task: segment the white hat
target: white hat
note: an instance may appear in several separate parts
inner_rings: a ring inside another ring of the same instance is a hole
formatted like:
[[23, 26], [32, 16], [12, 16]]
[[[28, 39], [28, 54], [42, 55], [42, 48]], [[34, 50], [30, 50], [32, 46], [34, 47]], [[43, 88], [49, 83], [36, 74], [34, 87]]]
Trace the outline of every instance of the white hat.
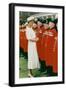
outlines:
[[24, 25], [26, 26], [28, 23], [27, 21]]
[[32, 21], [30, 20], [34, 20], [34, 17], [32, 16], [27, 18], [27, 22]]

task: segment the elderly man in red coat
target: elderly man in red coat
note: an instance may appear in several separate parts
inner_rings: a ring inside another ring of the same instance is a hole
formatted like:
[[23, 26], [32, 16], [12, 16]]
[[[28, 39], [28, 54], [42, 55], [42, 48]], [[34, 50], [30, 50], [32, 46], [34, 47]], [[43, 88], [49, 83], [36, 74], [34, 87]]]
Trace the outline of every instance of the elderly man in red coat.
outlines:
[[24, 25], [22, 25], [22, 29], [20, 31], [20, 46], [24, 51], [24, 52], [28, 51], [26, 49], [27, 44], [27, 40], [25, 34], [26, 26]]
[[[38, 42], [37, 43], [37, 48], [40, 61], [41, 65], [41, 67], [40, 71], [44, 72], [45, 74], [46, 68], [45, 61], [44, 54], [45, 56], [44, 47], [44, 42], [45, 38], [44, 40], [44, 35], [43, 35], [46, 30], [45, 29], [43, 23], [42, 23], [38, 21], [38, 31], [37, 35], [39, 38]], [[45, 23], [45, 22], [44, 21], [44, 23]]]
[[20, 32], [19, 31], [20, 35], [20, 49], [22, 53], [25, 57], [26, 59], [27, 55], [27, 46], [28, 42], [26, 38], [25, 31], [26, 33], [26, 25], [21, 25]]
[[[56, 47], [57, 44], [55, 45], [55, 39], [57, 35], [57, 28], [56, 28], [56, 23], [55, 20], [54, 21], [51, 20], [51, 21], [49, 21], [49, 28], [50, 28], [50, 30], [48, 30], [47, 39], [45, 43], [46, 46], [46, 64], [47, 66], [52, 66], [54, 71], [53, 72], [55, 71], [55, 73], [57, 73], [57, 53], [56, 52], [54, 52], [54, 48], [56, 49], [55, 47]], [[56, 71], [55, 68], [56, 68]], [[56, 58], [54, 59], [54, 58]], [[56, 55], [55, 54], [56, 54]], [[56, 56], [56, 57], [55, 56]]]
[[48, 23], [44, 23], [44, 31], [42, 37], [42, 60], [46, 62], [46, 57], [47, 51], [46, 53], [47, 50], [46, 49], [47, 39], [49, 27]]
[[41, 54], [42, 50], [41, 45], [42, 35], [43, 31], [42, 27], [44, 26], [42, 24], [39, 20], [37, 23], [38, 28], [37, 35], [39, 38], [38, 42], [37, 43], [37, 47], [38, 53], [40, 60], [42, 59]]

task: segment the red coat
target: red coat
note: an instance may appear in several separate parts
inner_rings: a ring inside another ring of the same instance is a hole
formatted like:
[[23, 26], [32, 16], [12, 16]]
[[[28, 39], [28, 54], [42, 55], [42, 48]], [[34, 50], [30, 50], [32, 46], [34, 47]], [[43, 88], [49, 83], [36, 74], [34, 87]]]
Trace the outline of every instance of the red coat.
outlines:
[[53, 50], [54, 44], [54, 39], [56, 35], [56, 30], [54, 29], [50, 30], [47, 32], [50, 33], [51, 36], [47, 35], [45, 41], [45, 52], [44, 50], [45, 54], [46, 65], [50, 65], [53, 66], [53, 62], [54, 54]]
[[24, 41], [23, 39], [24, 43], [24, 52], [27, 52], [28, 42], [26, 38], [26, 33], [24, 31]]
[[23, 52], [27, 52], [27, 47], [28, 43], [26, 38], [25, 31], [23, 32], [24, 31], [20, 31], [20, 48], [21, 48], [25, 51]]
[[37, 36], [39, 39], [37, 43], [37, 47], [38, 55], [41, 61], [42, 59], [42, 36], [44, 29], [43, 27], [39, 28], [38, 29]]
[[56, 35], [57, 39], [54, 40], [54, 44], [53, 53], [53, 72], [57, 73], [58, 71], [58, 32]]
[[47, 35], [44, 34], [47, 30], [44, 29], [44, 31], [42, 37], [41, 43], [42, 49], [42, 60], [46, 61], [46, 54], [45, 56], [46, 52], [46, 48], [45, 46], [47, 39]]
[[24, 36], [24, 32], [20, 31], [20, 48], [22, 48], [23, 50], [24, 46], [24, 41], [23, 43]]

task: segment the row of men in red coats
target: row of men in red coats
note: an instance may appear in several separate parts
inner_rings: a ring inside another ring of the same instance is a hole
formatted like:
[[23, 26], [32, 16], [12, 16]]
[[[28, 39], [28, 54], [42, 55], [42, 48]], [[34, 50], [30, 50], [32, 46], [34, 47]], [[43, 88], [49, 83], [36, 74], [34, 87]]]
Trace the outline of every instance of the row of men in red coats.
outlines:
[[[37, 43], [36, 42], [37, 47], [38, 55], [41, 61], [45, 61], [46, 62], [46, 66], [52, 66], [53, 68], [53, 72], [56, 73], [58, 72], [58, 32], [56, 27], [57, 23], [55, 23], [55, 22], [51, 20], [51, 21], [48, 22], [50, 23], [46, 23], [42, 24], [42, 23], [38, 21], [38, 22], [33, 24], [33, 29], [35, 30], [36, 34], [39, 39]], [[20, 48], [21, 48], [25, 51], [23, 52], [27, 52], [28, 41], [27, 41], [25, 33], [26, 31], [26, 26], [22, 25], [20, 27]]]

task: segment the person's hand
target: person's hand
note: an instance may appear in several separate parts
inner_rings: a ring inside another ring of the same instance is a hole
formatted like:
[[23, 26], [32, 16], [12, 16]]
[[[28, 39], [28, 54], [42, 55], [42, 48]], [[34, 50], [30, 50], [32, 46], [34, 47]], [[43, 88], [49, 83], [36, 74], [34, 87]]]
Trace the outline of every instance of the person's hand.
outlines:
[[57, 40], [59, 38], [56, 37], [53, 39]]
[[49, 36], [53, 36], [53, 33], [51, 32], [48, 33]]
[[40, 39], [37, 37], [36, 40], [37, 41]]
[[44, 34], [43, 32], [43, 35], [48, 35], [48, 34], [47, 30]]

